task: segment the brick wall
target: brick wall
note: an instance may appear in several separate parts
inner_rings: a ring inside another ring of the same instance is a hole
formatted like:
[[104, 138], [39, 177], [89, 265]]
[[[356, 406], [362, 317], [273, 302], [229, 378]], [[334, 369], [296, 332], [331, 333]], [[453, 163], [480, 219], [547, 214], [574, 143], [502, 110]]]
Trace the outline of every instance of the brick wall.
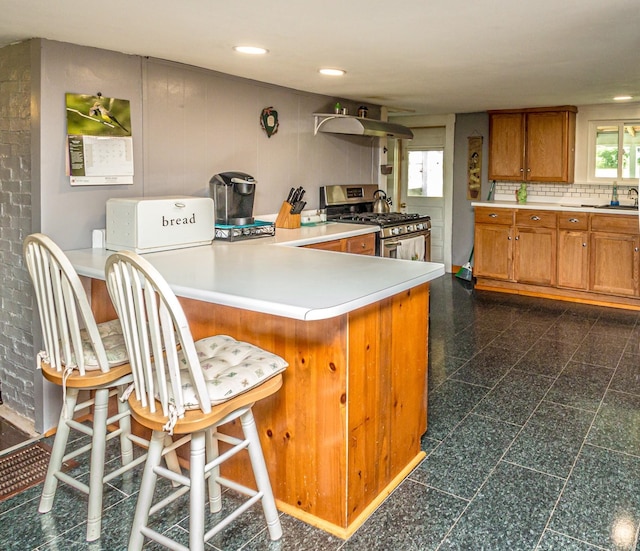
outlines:
[[22, 241], [32, 230], [31, 195], [31, 94], [30, 44], [27, 42], [0, 48], [0, 377], [2, 396], [5, 405], [24, 416], [34, 420], [34, 357], [32, 327], [32, 287], [22, 260]]

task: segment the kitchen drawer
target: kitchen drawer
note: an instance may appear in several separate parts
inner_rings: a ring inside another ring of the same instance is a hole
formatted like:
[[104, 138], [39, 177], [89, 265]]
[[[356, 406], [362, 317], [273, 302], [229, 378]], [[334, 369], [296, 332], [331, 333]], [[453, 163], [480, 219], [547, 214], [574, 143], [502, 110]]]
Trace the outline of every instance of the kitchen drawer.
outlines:
[[589, 214], [581, 212], [562, 212], [558, 214], [558, 225], [559, 229], [568, 230], [587, 230], [588, 228]]
[[557, 224], [557, 216], [554, 211], [534, 210], [524, 209], [522, 210], [517, 210], [515, 216], [515, 222], [517, 226], [551, 228], [555, 229]]
[[514, 209], [484, 207], [475, 207], [475, 223], [507, 225], [512, 225], [514, 218]]
[[366, 235], [350, 238], [346, 240], [346, 252], [349, 253], [371, 255], [375, 255], [375, 234], [366, 234]]
[[630, 234], [635, 235], [639, 233], [639, 221], [637, 215], [609, 215], [591, 214], [591, 231], [597, 231]]
[[343, 252], [344, 249], [342, 240], [334, 240], [315, 243], [308, 245], [304, 245], [305, 248], [309, 248], [323, 250], [339, 252]]

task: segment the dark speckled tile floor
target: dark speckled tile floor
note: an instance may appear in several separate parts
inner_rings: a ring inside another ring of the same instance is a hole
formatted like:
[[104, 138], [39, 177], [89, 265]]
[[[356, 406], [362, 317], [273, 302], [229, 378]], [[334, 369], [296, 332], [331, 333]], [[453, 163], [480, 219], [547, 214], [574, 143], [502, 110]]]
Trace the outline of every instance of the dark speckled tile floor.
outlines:
[[[257, 510], [210, 541], [209, 550], [371, 550], [547, 551], [636, 550], [640, 520], [640, 315], [634, 312], [514, 296], [472, 292], [466, 283], [447, 275], [432, 284], [430, 337], [429, 428], [421, 443], [428, 456], [347, 542], [282, 514], [284, 537], [280, 542], [269, 542]], [[85, 544], [83, 520], [86, 502], [63, 486], [55, 514], [37, 514], [38, 486], [0, 504], [0, 549], [22, 551], [125, 550], [138, 482], [136, 474], [131, 479], [113, 481], [106, 494], [103, 538], [98, 542]], [[179, 504], [162, 517], [166, 530], [184, 536], [185, 508]]]

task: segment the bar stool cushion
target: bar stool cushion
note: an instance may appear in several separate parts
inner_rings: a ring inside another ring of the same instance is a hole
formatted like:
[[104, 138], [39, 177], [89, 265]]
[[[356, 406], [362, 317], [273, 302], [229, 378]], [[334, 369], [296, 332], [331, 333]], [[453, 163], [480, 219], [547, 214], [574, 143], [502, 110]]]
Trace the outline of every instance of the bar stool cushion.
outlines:
[[[106, 353], [109, 366], [114, 367], [128, 363], [128, 356], [124, 340], [120, 321], [117, 319], [106, 322], [97, 325], [104, 347]], [[82, 344], [86, 370], [91, 371], [100, 369], [99, 364], [88, 334], [84, 328], [81, 332]], [[75, 363], [75, 358], [72, 354], [72, 358]]]
[[[223, 403], [233, 397], [259, 385], [270, 378], [285, 370], [288, 365], [284, 359], [249, 343], [243, 342], [226, 335], [216, 335], [195, 341], [195, 346], [205, 379], [208, 392], [212, 405]], [[185, 409], [198, 409], [199, 405], [194, 388], [188, 383], [190, 379], [184, 358], [180, 354], [180, 360], [184, 365], [182, 378], [185, 403]], [[169, 399], [173, 403], [173, 396]]]

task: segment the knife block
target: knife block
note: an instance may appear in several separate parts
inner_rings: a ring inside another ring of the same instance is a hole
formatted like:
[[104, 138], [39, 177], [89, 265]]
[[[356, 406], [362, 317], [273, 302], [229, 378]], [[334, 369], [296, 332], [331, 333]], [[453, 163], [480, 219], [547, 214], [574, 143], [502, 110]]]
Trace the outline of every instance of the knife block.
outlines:
[[292, 205], [285, 201], [282, 205], [278, 214], [275, 224], [276, 228], [295, 229], [301, 226], [301, 214], [291, 214]]

